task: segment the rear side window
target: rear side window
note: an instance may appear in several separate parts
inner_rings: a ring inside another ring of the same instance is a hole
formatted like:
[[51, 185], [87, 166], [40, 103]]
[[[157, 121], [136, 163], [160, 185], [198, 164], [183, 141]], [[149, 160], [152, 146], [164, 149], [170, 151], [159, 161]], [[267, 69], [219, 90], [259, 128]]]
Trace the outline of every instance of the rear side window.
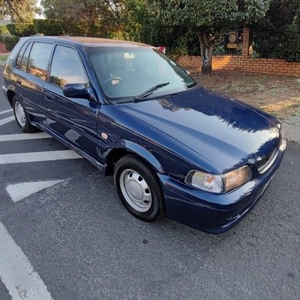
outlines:
[[31, 47], [32, 44], [29, 44], [23, 56], [22, 57], [20, 64], [20, 69], [25, 72], [27, 71], [27, 67], [29, 55]]
[[18, 55], [16, 63], [16, 67], [19, 68], [20, 68], [22, 58], [27, 46], [29, 45], [26, 43], [22, 46], [22, 47]]
[[47, 78], [47, 69], [52, 49], [52, 44], [46, 43], [35, 42], [32, 47], [30, 54], [28, 68], [28, 72], [33, 75], [44, 80], [48, 79]]
[[55, 50], [52, 61], [51, 69], [50, 74], [50, 82], [61, 87], [67, 84], [74, 83], [80, 83], [87, 84], [88, 82], [87, 76], [84, 69], [81, 59], [78, 53], [75, 49], [69, 47], [58, 45]]

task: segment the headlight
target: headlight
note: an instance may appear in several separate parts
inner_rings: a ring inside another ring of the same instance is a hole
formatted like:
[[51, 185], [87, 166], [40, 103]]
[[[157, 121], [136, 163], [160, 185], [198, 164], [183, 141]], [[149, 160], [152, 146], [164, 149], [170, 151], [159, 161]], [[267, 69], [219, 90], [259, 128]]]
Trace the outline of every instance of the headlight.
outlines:
[[240, 186], [250, 180], [252, 175], [251, 169], [247, 165], [224, 174], [210, 174], [205, 172], [193, 170], [188, 173], [185, 179], [185, 183], [202, 190], [207, 191], [213, 193], [218, 193], [218, 194], [232, 190]]

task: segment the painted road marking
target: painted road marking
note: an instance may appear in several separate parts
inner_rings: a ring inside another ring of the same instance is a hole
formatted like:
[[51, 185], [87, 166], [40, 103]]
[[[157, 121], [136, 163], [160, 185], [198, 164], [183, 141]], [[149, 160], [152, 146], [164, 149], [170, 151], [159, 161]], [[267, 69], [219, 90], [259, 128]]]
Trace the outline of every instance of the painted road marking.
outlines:
[[15, 119], [14, 116], [10, 116], [12, 117], [3, 118], [5, 119], [0, 120], [0, 126], [1, 126], [10, 122], [14, 120]]
[[62, 150], [60, 151], [50, 151], [36, 152], [24, 153], [4, 154], [0, 155], [0, 165], [18, 163], [38, 162], [45, 161], [65, 160], [68, 159], [80, 159], [84, 158], [72, 150]]
[[0, 135], [0, 142], [9, 141], [23, 140], [40, 139], [51, 138], [53, 137], [44, 132], [39, 132], [37, 133], [28, 133], [16, 134]]
[[35, 300], [51, 300], [53, 299], [46, 286], [38, 274], [33, 268], [30, 262], [21, 249], [14, 241], [2, 223], [0, 221], [0, 276], [2, 281], [6, 287], [13, 300], [22, 300], [26, 299]]
[[2, 111], [1, 110], [0, 115], [3, 114], [14, 111], [11, 109], [7, 109], [9, 110]]
[[55, 180], [51, 181], [47, 181], [27, 182], [22, 183], [7, 185], [6, 190], [10, 196], [13, 201], [15, 203], [33, 194], [50, 187], [55, 185], [64, 181], [65, 180]]

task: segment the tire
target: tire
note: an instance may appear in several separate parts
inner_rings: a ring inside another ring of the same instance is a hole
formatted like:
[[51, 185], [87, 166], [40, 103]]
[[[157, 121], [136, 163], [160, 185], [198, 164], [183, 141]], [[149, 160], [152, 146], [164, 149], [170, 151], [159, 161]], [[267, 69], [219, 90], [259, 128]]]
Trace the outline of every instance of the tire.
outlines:
[[28, 115], [25, 110], [21, 101], [15, 96], [14, 95], [13, 102], [12, 100], [14, 114], [17, 124], [22, 130], [24, 132], [28, 133], [37, 131], [37, 128], [31, 125], [30, 121], [29, 120]]
[[150, 222], [160, 219], [164, 214], [164, 197], [158, 180], [152, 170], [143, 162], [133, 155], [126, 155], [116, 163], [114, 174], [114, 180], [120, 200], [127, 210], [136, 217], [144, 221]]

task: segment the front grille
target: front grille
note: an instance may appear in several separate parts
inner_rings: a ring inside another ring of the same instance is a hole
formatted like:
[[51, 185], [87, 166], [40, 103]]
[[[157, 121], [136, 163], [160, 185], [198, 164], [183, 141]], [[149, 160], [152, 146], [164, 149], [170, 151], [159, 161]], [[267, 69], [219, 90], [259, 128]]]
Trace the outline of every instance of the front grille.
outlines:
[[256, 162], [256, 165], [258, 169], [259, 170], [265, 166], [269, 160], [271, 155], [269, 155]]
[[278, 149], [275, 150], [267, 156], [264, 157], [260, 160], [256, 162], [256, 165], [258, 169], [258, 172], [261, 174], [267, 171], [273, 164], [277, 157], [278, 153]]

